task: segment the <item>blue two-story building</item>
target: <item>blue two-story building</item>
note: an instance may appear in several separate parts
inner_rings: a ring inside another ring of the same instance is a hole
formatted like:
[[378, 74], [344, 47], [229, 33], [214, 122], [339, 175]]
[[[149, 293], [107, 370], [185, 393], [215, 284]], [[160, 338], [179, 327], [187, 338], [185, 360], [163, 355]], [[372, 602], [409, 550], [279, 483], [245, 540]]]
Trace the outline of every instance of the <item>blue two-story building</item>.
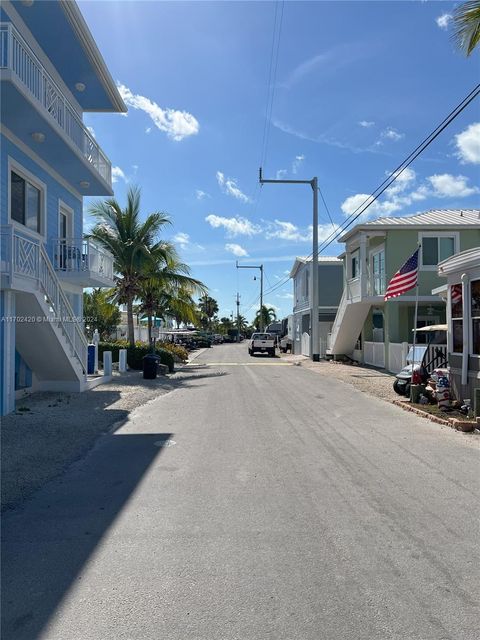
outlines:
[[0, 261], [1, 285], [0, 310], [1, 314], [0, 337], [1, 362], [0, 375], [0, 409], [3, 416], [14, 409], [16, 395], [35, 390], [81, 391], [88, 387], [86, 372], [87, 341], [84, 334], [83, 291], [84, 287], [113, 286], [113, 256], [91, 241], [83, 239], [83, 196], [112, 196], [111, 163], [83, 122], [83, 112], [126, 112], [126, 107], [76, 3], [71, 0], [3, 0], [0, 12], [1, 148], [0, 186], [1, 194]]

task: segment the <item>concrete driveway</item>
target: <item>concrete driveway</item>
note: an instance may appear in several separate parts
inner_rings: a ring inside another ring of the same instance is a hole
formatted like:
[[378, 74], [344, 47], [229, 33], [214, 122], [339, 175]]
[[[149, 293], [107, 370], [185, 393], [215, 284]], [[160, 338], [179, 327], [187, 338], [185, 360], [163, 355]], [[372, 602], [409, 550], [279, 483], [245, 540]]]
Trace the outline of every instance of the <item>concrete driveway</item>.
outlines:
[[473, 640], [478, 638], [480, 571], [478, 500], [480, 484], [478, 439], [431, 423], [328, 378], [277, 359], [248, 356], [244, 345], [221, 345], [207, 351], [177, 375], [182, 381], [175, 390], [135, 410], [117, 433], [103, 436], [87, 457], [73, 465], [63, 477], [49, 483], [21, 508], [5, 514], [3, 525], [3, 640], [266, 640]]

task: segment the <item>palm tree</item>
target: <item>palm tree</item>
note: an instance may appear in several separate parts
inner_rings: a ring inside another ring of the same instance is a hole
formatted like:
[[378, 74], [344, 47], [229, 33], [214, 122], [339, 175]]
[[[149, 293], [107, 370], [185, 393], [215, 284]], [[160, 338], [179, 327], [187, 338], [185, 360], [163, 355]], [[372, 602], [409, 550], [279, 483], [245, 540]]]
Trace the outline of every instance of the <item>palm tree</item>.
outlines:
[[189, 267], [180, 261], [173, 245], [165, 242], [157, 255], [154, 254], [142, 281], [138, 295], [141, 301], [140, 310], [147, 315], [149, 344], [152, 344], [152, 320], [154, 315], [158, 315], [163, 318], [171, 313], [175, 313], [183, 318], [193, 321], [195, 317], [194, 311], [195, 307], [192, 297], [193, 293], [201, 294], [206, 293], [207, 289], [203, 283], [191, 277]]
[[218, 313], [219, 309], [218, 304], [216, 300], [205, 294], [199, 301], [198, 305], [201, 315], [206, 321], [207, 326], [211, 327], [212, 318]]
[[121, 314], [118, 306], [110, 302], [112, 291], [98, 288], [94, 289], [90, 292], [84, 292], [83, 297], [84, 304], [83, 307], [85, 318], [89, 319], [85, 328], [87, 337], [91, 339], [95, 330], [98, 330], [101, 340], [106, 340], [117, 326], [120, 322]]
[[257, 312], [253, 322], [253, 324], [257, 330], [263, 329], [267, 326], [272, 322], [276, 320], [276, 312], [272, 307], [268, 307], [263, 305], [261, 309]]
[[461, 4], [454, 10], [453, 19], [454, 26], [453, 37], [456, 42], [457, 46], [465, 52], [468, 57], [480, 41], [480, 0], [470, 0]]
[[150, 213], [144, 221], [140, 221], [140, 189], [134, 185], [128, 190], [126, 207], [122, 208], [114, 197], [93, 203], [89, 211], [97, 220], [97, 224], [87, 237], [94, 239], [113, 254], [116, 277], [116, 290], [113, 301], [127, 305], [128, 339], [131, 346], [135, 343], [134, 335], [133, 308], [134, 300], [138, 297], [145, 274], [154, 259], [158, 261], [162, 253], [166, 262], [169, 256], [167, 243], [157, 242], [156, 238], [163, 227], [171, 222], [167, 214], [159, 212]]

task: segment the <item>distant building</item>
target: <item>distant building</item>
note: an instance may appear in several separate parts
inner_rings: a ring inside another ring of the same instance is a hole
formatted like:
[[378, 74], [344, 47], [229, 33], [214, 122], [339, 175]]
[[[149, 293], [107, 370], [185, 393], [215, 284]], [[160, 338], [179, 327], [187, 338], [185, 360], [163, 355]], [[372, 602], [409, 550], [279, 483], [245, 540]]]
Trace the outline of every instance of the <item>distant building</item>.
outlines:
[[86, 374], [86, 341], [83, 328], [83, 288], [114, 285], [112, 255], [93, 242], [83, 239], [83, 199], [85, 195], [112, 196], [111, 163], [83, 121], [83, 113], [96, 111], [125, 112], [126, 108], [75, 1], [60, 0], [45, 2], [3, 2], [0, 11], [0, 39], [1, 119], [1, 208], [0, 265], [2, 291], [0, 298], [1, 326], [0, 411], [3, 416], [14, 409], [16, 395], [31, 390], [56, 390], [81, 391], [88, 386]]
[[[408, 345], [412, 342], [414, 323], [415, 289], [384, 303], [384, 295], [386, 287], [395, 273], [414, 252], [417, 246], [421, 246], [419, 257], [419, 302], [417, 327], [446, 322], [446, 305], [432, 290], [442, 284], [438, 274], [438, 264], [457, 253], [480, 246], [480, 210], [432, 210], [417, 215], [405, 217], [382, 218], [356, 226], [339, 238], [339, 242], [345, 242], [345, 251], [341, 256], [344, 266], [344, 291], [331, 333], [328, 352], [333, 355], [348, 355], [365, 363], [397, 372], [404, 366]], [[417, 343], [423, 339], [419, 334]]]
[[[310, 356], [312, 352], [311, 338], [312, 340], [311, 303], [312, 259], [308, 258], [297, 257], [291, 270], [290, 275], [293, 281], [294, 298], [293, 315], [293, 353]], [[327, 338], [333, 324], [342, 295], [343, 287], [343, 262], [337, 258], [320, 256], [318, 265], [319, 303], [317, 320], [319, 324], [319, 355], [324, 357], [327, 347]]]

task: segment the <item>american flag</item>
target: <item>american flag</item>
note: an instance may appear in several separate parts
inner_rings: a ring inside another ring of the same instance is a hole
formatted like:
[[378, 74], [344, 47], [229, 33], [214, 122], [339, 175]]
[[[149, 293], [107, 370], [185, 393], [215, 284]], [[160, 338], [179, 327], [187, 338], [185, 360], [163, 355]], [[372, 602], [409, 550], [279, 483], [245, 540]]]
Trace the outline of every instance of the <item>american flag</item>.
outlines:
[[451, 304], [454, 305], [462, 301], [462, 286], [461, 284], [451, 285]]
[[391, 298], [399, 296], [413, 288], [417, 285], [418, 275], [418, 260], [419, 248], [415, 252], [395, 274], [389, 283], [384, 298], [384, 302]]

